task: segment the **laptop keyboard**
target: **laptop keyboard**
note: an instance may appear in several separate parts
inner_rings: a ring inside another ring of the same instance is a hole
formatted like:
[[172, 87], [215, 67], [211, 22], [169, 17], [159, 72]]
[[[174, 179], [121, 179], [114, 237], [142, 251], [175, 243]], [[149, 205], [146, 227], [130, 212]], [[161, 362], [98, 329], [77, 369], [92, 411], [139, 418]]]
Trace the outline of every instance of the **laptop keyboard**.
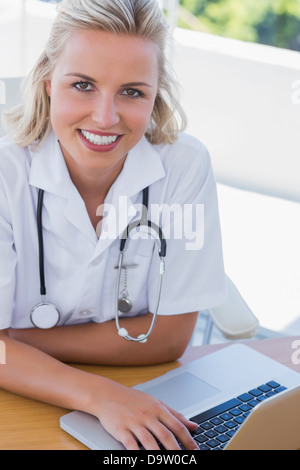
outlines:
[[[197, 430], [191, 433], [200, 450], [223, 450], [255, 406], [264, 400], [287, 389], [286, 387], [275, 381], [271, 380], [236, 397], [216, 406], [189, 419], [198, 424]], [[160, 448], [164, 451], [164, 447], [158, 442]], [[139, 442], [140, 450], [144, 449]], [[185, 448], [179, 444], [183, 449]]]
[[272, 380], [236, 397], [189, 419], [198, 424], [198, 429], [193, 434], [193, 438], [197, 443], [200, 450], [223, 450], [254, 407], [262, 401], [286, 389], [286, 388], [276, 381]]

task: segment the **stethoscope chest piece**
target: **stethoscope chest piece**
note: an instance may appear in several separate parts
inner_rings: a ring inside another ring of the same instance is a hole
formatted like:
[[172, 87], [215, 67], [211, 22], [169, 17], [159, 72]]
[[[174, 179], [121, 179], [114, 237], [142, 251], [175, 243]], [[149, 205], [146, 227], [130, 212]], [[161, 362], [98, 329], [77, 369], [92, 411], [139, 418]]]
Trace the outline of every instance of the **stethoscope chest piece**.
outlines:
[[127, 267], [123, 266], [124, 276], [124, 286], [122, 291], [121, 296], [118, 300], [118, 310], [123, 313], [127, 313], [131, 310], [132, 306], [132, 302], [129, 298], [127, 290]]
[[41, 329], [49, 329], [55, 327], [58, 323], [60, 318], [60, 314], [57, 308], [52, 304], [45, 302], [41, 302], [41, 303], [32, 308], [31, 315], [31, 320], [34, 326]]
[[132, 302], [128, 298], [124, 297], [120, 297], [118, 301], [118, 310], [122, 312], [123, 313], [127, 313], [131, 310], [132, 306]]

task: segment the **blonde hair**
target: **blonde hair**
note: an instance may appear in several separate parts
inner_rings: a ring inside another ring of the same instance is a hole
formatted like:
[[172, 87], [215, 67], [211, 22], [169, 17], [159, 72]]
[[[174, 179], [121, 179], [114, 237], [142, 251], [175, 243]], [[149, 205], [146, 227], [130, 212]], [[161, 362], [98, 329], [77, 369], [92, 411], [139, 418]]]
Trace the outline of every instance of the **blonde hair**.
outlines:
[[50, 100], [46, 91], [45, 80], [49, 79], [66, 41], [74, 31], [91, 29], [111, 32], [118, 35], [126, 34], [146, 38], [157, 44], [160, 52], [158, 57], [159, 67], [159, 87], [146, 137], [152, 144], [167, 143], [172, 143], [177, 139], [179, 132], [183, 130], [186, 124], [185, 115], [176, 96], [177, 87], [166, 56], [169, 35], [165, 18], [156, 0], [62, 0], [57, 7], [58, 13], [53, 24], [48, 42], [36, 64], [25, 80], [23, 87], [23, 100], [21, 104], [4, 114], [3, 121], [6, 128], [11, 137], [19, 146], [34, 145], [40, 146], [51, 131], [50, 112]]

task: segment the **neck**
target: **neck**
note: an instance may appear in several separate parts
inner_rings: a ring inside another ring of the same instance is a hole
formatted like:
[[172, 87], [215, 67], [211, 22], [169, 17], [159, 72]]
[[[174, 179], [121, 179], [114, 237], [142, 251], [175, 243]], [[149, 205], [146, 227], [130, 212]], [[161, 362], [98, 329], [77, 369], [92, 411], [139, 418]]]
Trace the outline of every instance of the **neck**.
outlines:
[[93, 226], [96, 229], [101, 217], [97, 216], [97, 210], [99, 206], [103, 205], [107, 194], [110, 188], [121, 172], [127, 155], [123, 157], [110, 167], [105, 169], [81, 167], [72, 159], [64, 155], [65, 161], [71, 178], [83, 200]]
[[103, 202], [110, 188], [121, 172], [126, 158], [126, 154], [125, 156], [109, 168], [103, 168], [105, 169], [81, 167], [73, 160], [65, 157], [66, 164], [71, 178], [74, 184], [81, 195], [84, 201], [92, 199], [98, 199]]
[[81, 173], [79, 174], [70, 172], [71, 178], [83, 200], [91, 222], [99, 238], [101, 229], [99, 224], [103, 217], [100, 211], [99, 214], [99, 207], [103, 206], [108, 191], [120, 172], [109, 172], [109, 175], [105, 172], [99, 173], [95, 171]]
[[74, 172], [69, 170], [71, 178], [78, 191], [82, 197], [85, 202], [91, 199], [97, 199], [101, 202], [103, 202], [110, 188], [116, 179], [120, 171], [116, 174], [112, 173], [107, 174], [93, 170], [94, 171], [80, 173]]

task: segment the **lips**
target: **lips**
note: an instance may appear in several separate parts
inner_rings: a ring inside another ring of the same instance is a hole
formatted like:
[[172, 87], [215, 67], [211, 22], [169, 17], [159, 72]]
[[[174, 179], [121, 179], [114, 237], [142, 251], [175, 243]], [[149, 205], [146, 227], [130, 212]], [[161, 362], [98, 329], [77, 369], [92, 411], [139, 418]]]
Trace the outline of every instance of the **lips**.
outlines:
[[109, 151], [114, 149], [118, 145], [119, 141], [122, 137], [122, 135], [107, 133], [107, 134], [96, 131], [94, 131], [79, 129], [78, 134], [81, 140], [90, 150], [99, 151]]

